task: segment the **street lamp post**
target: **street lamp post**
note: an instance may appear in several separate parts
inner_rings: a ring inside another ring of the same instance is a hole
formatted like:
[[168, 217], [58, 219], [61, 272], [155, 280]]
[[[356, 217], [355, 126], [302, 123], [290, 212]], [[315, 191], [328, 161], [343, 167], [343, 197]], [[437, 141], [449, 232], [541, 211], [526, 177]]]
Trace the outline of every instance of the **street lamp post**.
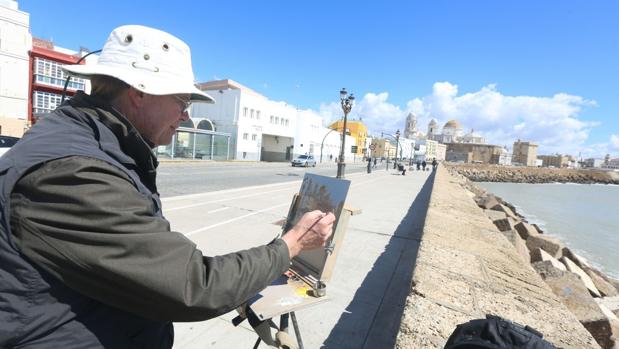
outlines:
[[354, 100], [354, 96], [351, 92], [350, 96], [344, 87], [340, 92], [340, 97], [342, 109], [344, 113], [343, 127], [340, 154], [340, 158], [338, 163], [337, 174], [336, 178], [344, 178], [345, 160], [344, 156], [345, 148], [345, 140], [347, 125], [347, 114], [351, 111], [353, 104]]
[[395, 137], [396, 135], [396, 147], [394, 161], [394, 169], [398, 168], [397, 167], [398, 151], [399, 140], [400, 134], [399, 128], [396, 132]]

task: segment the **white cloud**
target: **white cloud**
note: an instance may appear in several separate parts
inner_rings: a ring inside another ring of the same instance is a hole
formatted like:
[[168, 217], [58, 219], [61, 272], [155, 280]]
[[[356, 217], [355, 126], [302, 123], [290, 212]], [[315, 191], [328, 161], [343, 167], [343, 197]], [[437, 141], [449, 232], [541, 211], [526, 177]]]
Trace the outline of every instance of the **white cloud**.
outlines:
[[[561, 93], [546, 97], [526, 96], [510, 96], [502, 94], [495, 84], [490, 84], [474, 92], [460, 94], [458, 86], [449, 82], [435, 82], [430, 95], [414, 98], [408, 101], [405, 108], [389, 102], [389, 92], [369, 93], [357, 99], [349, 118], [355, 119], [362, 118], [372, 134], [383, 132], [395, 132], [396, 128], [402, 131], [408, 112], [414, 112], [418, 117], [418, 128], [425, 133], [431, 117], [437, 119], [440, 129], [447, 120], [456, 119], [463, 125], [467, 133], [471, 128], [486, 138], [489, 143], [510, 146], [518, 139], [539, 143], [538, 153], [543, 154], [559, 153], [576, 155], [580, 152], [598, 156], [614, 149], [619, 151], [619, 135], [612, 135], [608, 143], [590, 145], [586, 143], [592, 128], [596, 127], [600, 123], [580, 120], [579, 115], [584, 108], [596, 107], [596, 102], [579, 96]], [[327, 123], [342, 118], [343, 113], [339, 103], [321, 104], [319, 113]]]

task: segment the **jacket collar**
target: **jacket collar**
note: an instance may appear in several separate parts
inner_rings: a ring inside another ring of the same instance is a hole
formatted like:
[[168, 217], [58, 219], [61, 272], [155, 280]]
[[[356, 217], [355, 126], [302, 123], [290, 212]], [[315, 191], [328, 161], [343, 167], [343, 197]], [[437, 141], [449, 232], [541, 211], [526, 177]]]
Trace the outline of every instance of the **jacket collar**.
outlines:
[[76, 95], [68, 101], [71, 106], [81, 110], [91, 116], [98, 118], [99, 121], [112, 131], [118, 140], [121, 150], [135, 162], [138, 171], [143, 180], [145, 179], [150, 183], [145, 183], [150, 189], [156, 191], [155, 179], [158, 161], [153, 152], [154, 145], [143, 138], [137, 130], [124, 115], [114, 108], [106, 101], [86, 94], [82, 91], [78, 91]]

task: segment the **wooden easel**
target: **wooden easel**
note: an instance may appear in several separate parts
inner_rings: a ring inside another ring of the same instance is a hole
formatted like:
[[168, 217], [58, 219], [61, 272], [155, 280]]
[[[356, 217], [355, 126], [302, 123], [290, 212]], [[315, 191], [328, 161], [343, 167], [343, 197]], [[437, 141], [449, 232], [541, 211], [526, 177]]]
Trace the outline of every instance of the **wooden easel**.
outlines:
[[[350, 216], [360, 214], [361, 210], [347, 207], [343, 207], [335, 225], [335, 230], [331, 239], [325, 248], [325, 256], [320, 266], [312, 265], [303, 259], [303, 254], [294, 258], [287, 273], [238, 309], [239, 315], [233, 320], [233, 324], [237, 326], [246, 319], [259, 336], [253, 348], [256, 349], [262, 341], [271, 348], [286, 349], [303, 349], [303, 344], [299, 327], [296, 318], [295, 311], [326, 301], [326, 286], [332, 275], [336, 259], [346, 231]], [[289, 295], [298, 295], [299, 303], [283, 305], [276, 300]], [[287, 216], [289, 220], [298, 206], [299, 195], [295, 193]], [[290, 318], [292, 321], [296, 337], [296, 344], [288, 332]], [[307, 295], [299, 295], [299, 289], [307, 288]], [[280, 316], [279, 327], [272, 319], [279, 315]], [[283, 226], [285, 231], [289, 226], [288, 221]], [[324, 286], [319, 290], [316, 285]], [[272, 327], [276, 330], [273, 336]]]

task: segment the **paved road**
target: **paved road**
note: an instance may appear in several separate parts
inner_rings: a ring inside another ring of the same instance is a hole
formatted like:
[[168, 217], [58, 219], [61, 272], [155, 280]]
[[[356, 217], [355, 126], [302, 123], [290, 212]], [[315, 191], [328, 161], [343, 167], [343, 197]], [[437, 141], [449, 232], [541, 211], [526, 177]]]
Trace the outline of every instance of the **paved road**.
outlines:
[[[325, 162], [309, 168], [293, 167], [288, 163], [242, 162], [221, 162], [199, 161], [195, 162], [175, 161], [160, 163], [158, 171], [158, 188], [162, 197], [169, 197], [173, 196], [251, 186], [287, 182], [302, 179], [306, 172], [329, 176], [335, 176], [338, 168], [334, 162]], [[350, 174], [366, 171], [366, 163], [359, 161], [346, 164], [346, 173]], [[386, 170], [381, 166], [382, 171]]]

